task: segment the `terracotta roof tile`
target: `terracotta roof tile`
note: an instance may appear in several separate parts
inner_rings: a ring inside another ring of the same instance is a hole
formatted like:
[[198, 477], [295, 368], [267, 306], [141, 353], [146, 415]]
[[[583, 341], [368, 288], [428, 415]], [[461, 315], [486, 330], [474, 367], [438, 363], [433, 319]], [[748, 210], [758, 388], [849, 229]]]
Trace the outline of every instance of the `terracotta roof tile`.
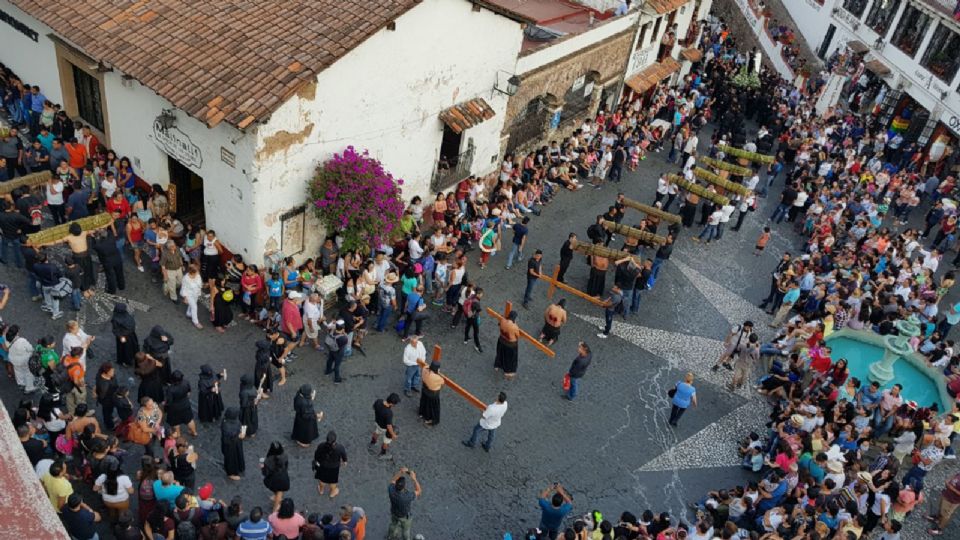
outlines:
[[658, 83], [668, 76], [679, 70], [680, 66], [676, 60], [668, 56], [663, 61], [655, 63], [642, 70], [625, 81], [625, 84], [635, 92], [639, 94], [644, 92]]
[[[217, 109], [226, 113], [217, 120], [245, 127], [268, 116], [299, 88], [387, 24], [418, 4], [422, 0], [289, 0], [282, 2], [260, 2], [229, 0], [139, 0], [131, 3], [112, 0], [10, 0], [14, 5], [38, 19], [88, 55], [141, 82], [189, 114], [206, 122], [208, 110]], [[223, 100], [214, 107], [207, 103], [220, 95]]]
[[451, 107], [443, 111], [439, 115], [440, 119], [456, 133], [460, 133], [465, 130], [495, 116], [495, 112], [484, 99], [478, 97]]
[[675, 10], [689, 2], [689, 0], [646, 0], [644, 7], [650, 7], [658, 14], [664, 14], [669, 13]]

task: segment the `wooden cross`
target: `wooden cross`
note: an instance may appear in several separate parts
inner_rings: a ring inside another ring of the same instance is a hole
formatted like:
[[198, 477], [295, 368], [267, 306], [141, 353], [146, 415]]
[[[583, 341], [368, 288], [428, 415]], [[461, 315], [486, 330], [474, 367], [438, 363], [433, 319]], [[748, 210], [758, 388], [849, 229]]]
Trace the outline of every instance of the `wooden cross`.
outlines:
[[[519, 333], [520, 337], [526, 340], [546, 355], [551, 358], [555, 357], [555, 352], [535, 338], [521, 329], [519, 329]], [[487, 313], [492, 317], [499, 321], [502, 321], [508, 317], [512, 310], [512, 302], [507, 301], [505, 305], [505, 310], [503, 316], [489, 307], [486, 308]]]
[[[486, 410], [487, 405], [485, 403], [448, 377], [442, 373], [438, 373], [444, 381], [446, 386], [467, 400], [467, 402], [482, 411]], [[440, 361], [442, 352], [440, 345], [435, 345], [432, 358], [433, 361]], [[418, 364], [421, 368], [429, 366], [423, 361], [418, 359]]]
[[608, 305], [603, 301], [579, 290], [558, 280], [560, 266], [556, 265], [552, 277], [544, 274], [534, 274], [537, 278], [550, 283], [547, 293], [547, 298], [552, 299], [555, 289], [558, 288], [592, 303], [600, 307], [605, 307]]

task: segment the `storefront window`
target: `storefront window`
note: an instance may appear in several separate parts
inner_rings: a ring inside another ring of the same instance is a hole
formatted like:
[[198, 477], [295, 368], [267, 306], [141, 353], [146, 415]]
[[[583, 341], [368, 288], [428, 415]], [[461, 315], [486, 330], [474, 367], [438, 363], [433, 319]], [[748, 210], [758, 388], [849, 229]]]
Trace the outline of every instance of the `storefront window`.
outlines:
[[903, 14], [891, 39], [891, 43], [910, 57], [915, 57], [927, 29], [931, 21], [931, 17], [913, 6], [908, 4], [905, 8]]
[[844, 0], [843, 4], [843, 8], [850, 13], [858, 18], [862, 16], [869, 0]]
[[921, 64], [940, 79], [946, 82], [951, 82], [960, 63], [960, 36], [941, 23], [937, 28], [921, 60]]
[[867, 16], [866, 23], [869, 27], [882, 36], [886, 35], [900, 6], [901, 0], [874, 0], [873, 4]]

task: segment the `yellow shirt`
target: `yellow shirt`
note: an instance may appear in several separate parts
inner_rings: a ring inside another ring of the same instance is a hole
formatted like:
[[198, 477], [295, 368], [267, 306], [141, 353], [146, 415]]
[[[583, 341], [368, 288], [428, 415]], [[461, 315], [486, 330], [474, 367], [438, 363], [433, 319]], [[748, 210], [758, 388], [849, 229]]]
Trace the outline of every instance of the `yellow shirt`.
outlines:
[[47, 494], [49, 499], [55, 510], [59, 513], [61, 509], [58, 505], [59, 500], [63, 499], [64, 503], [69, 496], [74, 492], [71, 484], [68, 479], [60, 477], [54, 477], [47, 473], [42, 477], [41, 482]]

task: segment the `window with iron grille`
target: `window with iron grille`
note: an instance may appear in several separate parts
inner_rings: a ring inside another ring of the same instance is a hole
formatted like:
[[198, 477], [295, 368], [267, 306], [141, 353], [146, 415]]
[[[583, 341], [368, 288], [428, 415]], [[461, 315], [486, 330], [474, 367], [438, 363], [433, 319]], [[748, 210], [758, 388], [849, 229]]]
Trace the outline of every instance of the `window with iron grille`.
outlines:
[[869, 0], [844, 0], [843, 4], [843, 8], [850, 13], [858, 18], [862, 16], [865, 10], [866, 6], [869, 2]]
[[74, 90], [76, 98], [78, 111], [78, 115], [96, 129], [102, 132], [104, 131], [103, 113], [103, 109], [100, 90], [99, 80], [89, 74], [76, 66], [72, 64], [72, 68], [74, 83]]
[[900, 6], [901, 0], [874, 0], [865, 22], [872, 29], [883, 37], [889, 29]]
[[931, 21], [931, 17], [924, 12], [909, 3], [905, 8], [894, 33], [891, 40], [892, 44], [910, 57], [915, 57], [921, 43]]
[[960, 63], [960, 35], [941, 23], [935, 31], [929, 44], [922, 57], [921, 64], [939, 79], [948, 83], [952, 81]]

